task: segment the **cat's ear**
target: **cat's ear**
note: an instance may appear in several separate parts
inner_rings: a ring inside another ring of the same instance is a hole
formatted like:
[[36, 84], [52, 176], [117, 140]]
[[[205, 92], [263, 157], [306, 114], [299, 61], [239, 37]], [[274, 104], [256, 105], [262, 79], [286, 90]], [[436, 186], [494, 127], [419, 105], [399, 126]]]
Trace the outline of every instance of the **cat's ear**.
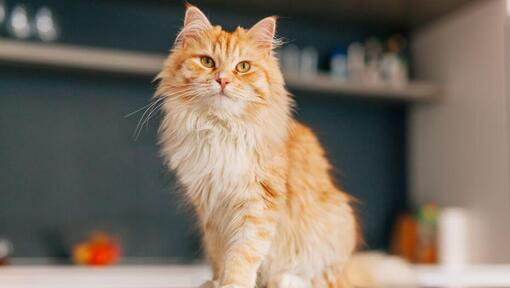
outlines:
[[261, 20], [254, 25], [247, 33], [252, 36], [259, 44], [263, 48], [269, 49], [273, 49], [275, 44], [276, 20], [277, 20], [276, 16], [270, 16], [272, 17], [267, 17]]
[[212, 26], [210, 22], [203, 12], [195, 6], [186, 3], [186, 10], [185, 14], [183, 27], [177, 37], [176, 43], [185, 43], [186, 39], [188, 38], [197, 36], [201, 31], [206, 30], [212, 28]]

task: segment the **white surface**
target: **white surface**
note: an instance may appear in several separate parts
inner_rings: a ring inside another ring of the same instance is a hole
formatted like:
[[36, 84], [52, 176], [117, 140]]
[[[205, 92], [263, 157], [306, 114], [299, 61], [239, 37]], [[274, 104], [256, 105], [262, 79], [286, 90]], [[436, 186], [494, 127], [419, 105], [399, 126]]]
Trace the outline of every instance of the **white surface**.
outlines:
[[[210, 269], [204, 265], [132, 265], [108, 267], [46, 266], [41, 265], [35, 266], [25, 265], [23, 266], [10, 266], [0, 267], [0, 287], [19, 288], [150, 288], [178, 288], [197, 287], [210, 278]], [[488, 288], [497, 287], [510, 287], [510, 265], [485, 265], [471, 266], [459, 271], [455, 271], [444, 269], [439, 266], [418, 265], [413, 267], [417, 274], [418, 281], [420, 287], [484, 287]]]
[[505, 51], [510, 51], [505, 42], [506, 3], [502, 0], [473, 1], [443, 19], [413, 33], [412, 49], [417, 78], [443, 83], [444, 94], [441, 100], [431, 105], [418, 105], [410, 107], [408, 131], [409, 139], [409, 182], [413, 200], [417, 203], [432, 201], [442, 206], [456, 206], [466, 208], [469, 214], [468, 248], [470, 261], [476, 263], [495, 263], [510, 262], [510, 190], [509, 145], [508, 98], [505, 88], [509, 72], [505, 66]]
[[441, 266], [421, 266], [419, 265], [414, 267], [418, 277], [418, 281], [421, 287], [461, 287], [465, 288], [474, 287], [482, 287], [486, 288], [499, 287], [510, 287], [510, 265], [485, 265], [469, 266], [464, 269], [455, 271], [442, 268]]
[[[64, 45], [14, 41], [10, 40], [0, 40], [0, 61], [30, 65], [41, 65], [59, 68], [70, 68], [86, 70], [152, 76], [156, 76], [161, 68], [166, 55], [146, 53]], [[335, 81], [330, 76], [322, 75], [306, 78], [297, 75], [286, 75], [287, 85], [292, 88], [335, 94], [346, 94], [366, 97], [391, 98], [410, 101], [423, 100], [429, 100], [437, 97], [441, 93], [439, 86], [429, 83], [415, 82], [399, 87], [394, 87], [386, 84], [368, 85]]]
[[205, 281], [210, 279], [210, 272], [208, 266], [196, 265], [160, 265], [156, 266], [148, 265], [142, 266], [124, 266], [102, 267], [62, 266], [10, 266], [0, 267], [0, 287], [5, 288], [117, 288], [178, 288], [197, 287]]

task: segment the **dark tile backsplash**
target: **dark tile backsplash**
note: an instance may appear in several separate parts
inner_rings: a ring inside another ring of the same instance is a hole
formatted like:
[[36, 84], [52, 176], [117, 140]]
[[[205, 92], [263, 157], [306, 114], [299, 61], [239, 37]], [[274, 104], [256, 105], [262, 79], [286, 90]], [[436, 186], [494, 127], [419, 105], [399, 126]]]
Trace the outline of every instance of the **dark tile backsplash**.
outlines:
[[[183, 206], [173, 177], [166, 171], [158, 154], [156, 134], [158, 119], [152, 120], [136, 141], [132, 136], [140, 114], [125, 118], [125, 115], [145, 105], [155, 89], [151, 79], [9, 66], [0, 63], [0, 237], [7, 237], [14, 243], [16, 257], [67, 257], [70, 245], [87, 230], [100, 228], [119, 234], [128, 257], [163, 257], [190, 260], [200, 256], [198, 238], [191, 216]], [[348, 100], [296, 91], [298, 105], [297, 116], [315, 129], [337, 169], [335, 175], [344, 188], [360, 200], [358, 207], [369, 248], [386, 248], [392, 217], [406, 206], [405, 143], [405, 107], [397, 103]], [[125, 6], [121, 1], [49, 1], [24, 1], [33, 7], [44, 4], [52, 5], [59, 15], [63, 31], [63, 41], [69, 43], [162, 52], [168, 50], [182, 18], [182, 7], [169, 5], [160, 7], [130, 0]], [[296, 19], [283, 19], [280, 33], [299, 44], [315, 44], [323, 55], [336, 44], [364, 38], [370, 32], [302, 24]], [[235, 23], [248, 24], [255, 22], [258, 15], [243, 17], [211, 10], [211, 18], [231, 26]], [[321, 28], [321, 36], [314, 32]]]

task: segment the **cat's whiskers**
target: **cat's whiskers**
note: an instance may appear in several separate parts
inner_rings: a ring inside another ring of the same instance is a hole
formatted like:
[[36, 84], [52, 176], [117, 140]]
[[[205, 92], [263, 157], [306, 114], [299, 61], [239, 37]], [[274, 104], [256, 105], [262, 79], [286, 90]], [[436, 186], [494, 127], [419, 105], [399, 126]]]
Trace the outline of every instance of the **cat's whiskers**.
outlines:
[[[134, 131], [133, 137], [134, 135], [136, 141], [141, 131], [142, 124], [146, 115], [150, 109], [151, 109], [160, 103], [163, 102], [163, 98], [155, 98], [157, 99], [152, 101], [152, 102], [145, 106], [143, 107], [147, 107], [144, 111], [144, 112], [140, 118]], [[141, 110], [139, 109], [137, 112], [138, 112]]]
[[[196, 98], [194, 94], [196, 90], [191, 87], [188, 87], [188, 88], [175, 91], [166, 95], [168, 96], [172, 96], [189, 97]], [[158, 105], [157, 106], [153, 106], [151, 110], [145, 120], [146, 124], [148, 124], [148, 122], [151, 118], [153, 113], [158, 110], [164, 105], [164, 101], [160, 101]]]
[[237, 87], [232, 87], [231, 96], [232, 94], [233, 98], [239, 99], [254, 103], [263, 104], [267, 104], [267, 102], [266, 101], [262, 101], [256, 97], [248, 97], [246, 96], [246, 92], [241, 89]]
[[153, 117], [153, 113], [157, 111], [164, 105], [166, 97], [170, 97], [175, 95], [184, 96], [192, 96], [194, 90], [191, 86], [187, 88], [174, 91], [170, 91], [170, 93], [165, 93], [165, 95], [156, 97], [156, 100], [155, 100], [134, 112], [130, 113], [133, 114], [139, 112], [146, 107], [147, 107], [144, 112], [140, 118], [136, 127], [134, 133], [135, 140], [137, 140], [142, 130], [144, 125], [148, 128], [148, 122]]
[[153, 101], [158, 101], [160, 100], [156, 98], [159, 98], [159, 96], [157, 97], [153, 97], [157, 100], [152, 100], [147, 104], [136, 110], [125, 115], [124, 114], [124, 118], [128, 118], [137, 113], [140, 112], [153, 104]]
[[164, 101], [160, 101], [158, 105], [154, 106], [153, 107], [149, 113], [146, 118], [145, 122], [146, 123], [142, 123], [142, 127], [145, 124], [146, 128], [148, 128], [148, 124], [150, 119], [151, 119], [152, 115], [155, 111], [157, 111], [164, 105]]
[[203, 96], [207, 90], [205, 87], [198, 86], [194, 86], [188, 90], [183, 93], [179, 91], [174, 94], [175, 98], [187, 103], [188, 104], [195, 104], [201, 96]]
[[[187, 84], [174, 86], [169, 89], [163, 94], [153, 99], [156, 99], [139, 109], [126, 115], [125, 118], [140, 112], [144, 111], [138, 122], [134, 132], [135, 139], [138, 139], [144, 127], [148, 127], [149, 122], [157, 113], [165, 103], [165, 100], [175, 101], [177, 100], [186, 102], [186, 104], [191, 105], [195, 104], [204, 94], [207, 94], [208, 89], [208, 85], [205, 83], [196, 84]], [[264, 101], [262, 101], [257, 97], [247, 97], [246, 92], [237, 87], [233, 86], [227, 96], [235, 100], [241, 100], [264, 105], [268, 104]]]

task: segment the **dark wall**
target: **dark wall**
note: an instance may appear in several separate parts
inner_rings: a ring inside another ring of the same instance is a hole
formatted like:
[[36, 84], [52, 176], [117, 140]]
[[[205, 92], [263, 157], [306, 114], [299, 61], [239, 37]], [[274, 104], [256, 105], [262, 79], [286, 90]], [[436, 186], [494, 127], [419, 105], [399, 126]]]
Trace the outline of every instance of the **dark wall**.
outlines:
[[[120, 235], [128, 257], [169, 257], [189, 260], [199, 256], [197, 235], [194, 231], [193, 220], [182, 206], [172, 177], [161, 163], [156, 142], [157, 116], [136, 141], [132, 135], [141, 114], [126, 118], [125, 115], [145, 105], [155, 90], [150, 78], [143, 78], [8, 66], [0, 63], [0, 236], [13, 240], [17, 257], [66, 257], [70, 244], [80, 238], [85, 231], [98, 228]], [[359, 208], [369, 248], [386, 248], [391, 220], [395, 213], [405, 208], [405, 107], [396, 103], [349, 100], [295, 91], [298, 104], [297, 116], [316, 130], [338, 170], [335, 174], [344, 188], [360, 200]], [[158, 52], [168, 51], [180, 24], [183, 10], [181, 4], [157, 5], [152, 2], [122, 1], [48, 0], [44, 1], [25, 1], [32, 9], [44, 4], [50, 5], [59, 15], [63, 31], [62, 42], [76, 44]], [[337, 44], [343, 44], [375, 33], [382, 36], [387, 30], [363, 30], [302, 23], [297, 19], [283, 18], [279, 32], [299, 45], [310, 44], [317, 46], [324, 56]], [[237, 24], [250, 25], [260, 16], [206, 8], [212, 20], [232, 28]]]

